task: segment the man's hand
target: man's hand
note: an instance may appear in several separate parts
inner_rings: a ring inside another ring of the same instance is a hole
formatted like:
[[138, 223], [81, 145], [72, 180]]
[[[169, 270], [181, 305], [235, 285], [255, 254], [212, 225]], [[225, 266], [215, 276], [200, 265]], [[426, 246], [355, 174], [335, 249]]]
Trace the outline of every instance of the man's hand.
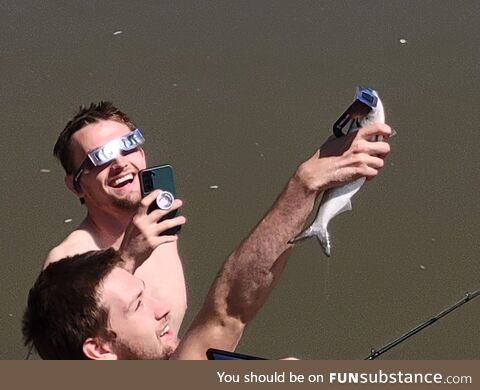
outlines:
[[[384, 159], [390, 151], [390, 147], [387, 141], [391, 133], [391, 129], [388, 125], [377, 123], [362, 128], [355, 132], [339, 138], [331, 136], [312, 157], [299, 166], [294, 178], [302, 184], [307, 191], [318, 192], [350, 182], [361, 177], [365, 177], [369, 180], [375, 177], [384, 164]], [[384, 141], [374, 141], [377, 136], [382, 136]]]
[[171, 228], [184, 224], [186, 221], [185, 217], [181, 216], [159, 222], [160, 219], [172, 211], [178, 209], [182, 204], [181, 199], [175, 199], [170, 209], [166, 210], [156, 209], [149, 213], [147, 211], [150, 205], [161, 191], [157, 190], [151, 193], [142, 200], [138, 209], [131, 222], [127, 228], [119, 250], [119, 254], [124, 261], [124, 268], [128, 271], [133, 273], [144, 262], [159, 245], [170, 242], [174, 242], [179, 238], [175, 235], [159, 235], [163, 232]]

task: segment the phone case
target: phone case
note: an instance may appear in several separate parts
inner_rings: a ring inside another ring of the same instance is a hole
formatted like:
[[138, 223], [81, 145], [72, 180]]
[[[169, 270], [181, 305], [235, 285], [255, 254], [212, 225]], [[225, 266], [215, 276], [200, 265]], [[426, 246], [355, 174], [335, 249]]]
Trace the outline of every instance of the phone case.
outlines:
[[169, 191], [176, 198], [176, 193], [174, 181], [173, 169], [170, 165], [167, 164], [144, 169], [139, 172], [140, 183], [141, 191], [142, 198], [146, 196], [151, 192], [157, 189], [160, 189], [164, 191]]
[[[169, 164], [162, 165], [148, 168], [139, 171], [139, 178], [142, 198], [146, 196], [151, 192], [157, 189], [161, 189], [163, 191], [169, 191], [176, 199], [176, 192], [174, 179], [173, 169]], [[182, 226], [178, 226], [161, 233], [161, 235], [173, 235], [178, 234]], [[162, 218], [159, 222], [168, 219], [174, 218], [177, 214], [177, 210], [174, 210]], [[156, 208], [156, 202], [154, 202], [149, 206], [148, 212], [152, 212]]]

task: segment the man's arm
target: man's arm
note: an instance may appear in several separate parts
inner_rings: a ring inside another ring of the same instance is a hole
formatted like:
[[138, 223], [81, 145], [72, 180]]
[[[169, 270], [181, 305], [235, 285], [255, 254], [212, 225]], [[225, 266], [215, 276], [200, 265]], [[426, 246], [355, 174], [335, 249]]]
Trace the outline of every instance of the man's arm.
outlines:
[[177, 335], [181, 326], [187, 306], [186, 289], [182, 265], [178, 253], [176, 235], [159, 235], [173, 227], [184, 224], [186, 220], [184, 216], [179, 216], [159, 222], [158, 221], [173, 210], [178, 209], [182, 204], [182, 200], [176, 199], [169, 210], [157, 209], [149, 213], [147, 212], [150, 205], [161, 191], [157, 190], [143, 198], [139, 207], [131, 222], [127, 228], [119, 250], [120, 257], [124, 260], [124, 268], [138, 277], [146, 283], [148, 294], [169, 304], [171, 309], [169, 325], [172, 332]]
[[126, 229], [125, 234], [119, 249], [119, 253], [124, 262], [124, 268], [131, 273], [132, 273], [148, 259], [156, 248], [163, 244], [177, 242], [178, 236], [174, 235], [160, 235], [161, 233], [179, 225], [183, 225], [186, 221], [185, 216], [179, 216], [159, 222], [158, 221], [173, 210], [176, 210], [182, 206], [182, 201], [179, 199], [175, 199], [170, 209], [166, 210], [156, 209], [148, 213], [148, 208], [151, 204], [161, 192], [161, 190], [154, 190], [147, 196], [143, 198], [136, 213], [133, 217], [131, 222]]
[[[147, 214], [149, 206], [161, 191], [156, 189], [143, 199], [140, 204], [130, 223], [127, 227], [122, 241], [118, 250], [120, 255], [124, 261], [124, 268], [128, 271], [132, 273], [145, 262], [156, 248], [163, 244], [177, 242], [178, 236], [159, 235], [163, 232], [173, 227], [183, 225], [186, 221], [185, 216], [180, 216], [157, 223], [160, 219], [173, 210], [180, 208], [182, 204], [181, 200], [177, 199], [173, 202], [172, 207], [168, 211], [157, 209]], [[105, 249], [98, 246], [92, 234], [88, 232], [82, 225], [74, 231], [60, 244], [51, 250], [48, 254], [43, 267], [44, 269], [51, 263], [67, 257], [93, 250]], [[175, 256], [180, 263], [176, 245], [170, 250], [171, 254]]]
[[390, 134], [390, 127], [376, 124], [360, 130], [357, 134], [327, 141], [317, 153], [299, 167], [271, 208], [250, 234], [229, 257], [218, 274], [200, 310], [174, 354], [173, 359], [205, 359], [205, 352], [209, 347], [233, 351], [236, 347], [246, 325], [255, 315], [267, 298], [286, 263], [287, 251], [291, 246], [287, 242], [298, 233], [312, 210], [317, 196], [322, 190], [354, 180], [362, 176], [372, 179], [383, 165], [383, 158], [389, 153], [389, 145], [385, 142], [370, 142], [371, 135], [382, 135], [387, 139]]

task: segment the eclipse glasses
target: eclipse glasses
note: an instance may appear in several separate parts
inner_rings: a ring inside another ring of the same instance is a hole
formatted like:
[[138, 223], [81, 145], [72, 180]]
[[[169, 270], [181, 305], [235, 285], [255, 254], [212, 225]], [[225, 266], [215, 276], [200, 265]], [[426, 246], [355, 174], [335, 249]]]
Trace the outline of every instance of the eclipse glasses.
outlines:
[[377, 106], [378, 99], [370, 88], [361, 87], [357, 87], [354, 101], [337, 120], [333, 126], [333, 132], [336, 137], [340, 137], [344, 135], [343, 129], [349, 121], [352, 121], [351, 124], [355, 121], [366, 116], [371, 110]]
[[98, 166], [104, 165], [114, 160], [123, 152], [128, 152], [142, 145], [146, 141], [139, 129], [135, 128], [134, 130], [124, 136], [113, 140], [87, 153], [87, 156], [78, 169], [73, 178], [73, 183], [76, 190], [80, 192], [80, 177], [84, 171], [89, 165]]

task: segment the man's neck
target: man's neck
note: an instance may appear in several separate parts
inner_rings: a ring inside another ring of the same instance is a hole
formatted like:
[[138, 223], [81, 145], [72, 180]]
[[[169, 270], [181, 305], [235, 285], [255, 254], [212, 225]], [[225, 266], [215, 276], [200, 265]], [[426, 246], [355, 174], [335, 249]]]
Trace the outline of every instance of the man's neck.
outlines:
[[104, 210], [95, 208], [94, 210], [89, 209], [86, 217], [81, 226], [91, 233], [100, 247], [105, 248], [113, 246], [116, 249], [118, 249], [126, 229], [134, 214], [134, 211], [128, 210]]

